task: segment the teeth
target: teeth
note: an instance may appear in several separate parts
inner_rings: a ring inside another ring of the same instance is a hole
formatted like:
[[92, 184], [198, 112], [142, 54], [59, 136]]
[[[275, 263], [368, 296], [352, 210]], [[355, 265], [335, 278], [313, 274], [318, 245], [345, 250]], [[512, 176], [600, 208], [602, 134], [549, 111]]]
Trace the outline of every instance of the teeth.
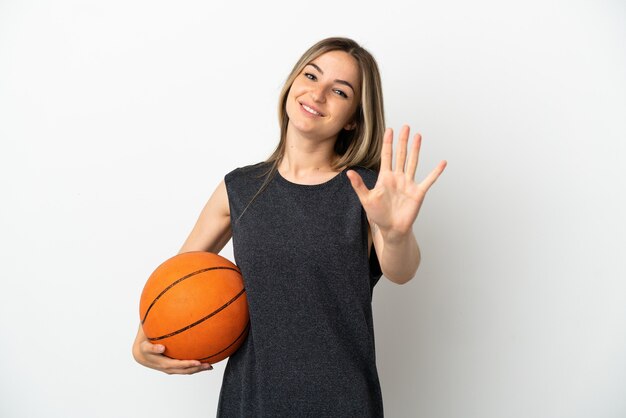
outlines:
[[315, 111], [315, 110], [303, 104], [302, 105], [308, 112], [319, 116], [320, 115], [321, 115], [320, 113]]

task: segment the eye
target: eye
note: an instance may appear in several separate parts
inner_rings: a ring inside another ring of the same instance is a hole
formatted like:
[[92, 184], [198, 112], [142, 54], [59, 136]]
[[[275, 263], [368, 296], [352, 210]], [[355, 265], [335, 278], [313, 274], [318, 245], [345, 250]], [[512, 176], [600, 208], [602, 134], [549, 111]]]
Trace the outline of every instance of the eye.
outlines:
[[316, 76], [310, 73], [304, 73], [304, 76], [310, 79], [311, 80], [316, 80]]
[[347, 94], [345, 93], [341, 90], [335, 89], [337, 90], [333, 90], [341, 96], [345, 98], [348, 98]]

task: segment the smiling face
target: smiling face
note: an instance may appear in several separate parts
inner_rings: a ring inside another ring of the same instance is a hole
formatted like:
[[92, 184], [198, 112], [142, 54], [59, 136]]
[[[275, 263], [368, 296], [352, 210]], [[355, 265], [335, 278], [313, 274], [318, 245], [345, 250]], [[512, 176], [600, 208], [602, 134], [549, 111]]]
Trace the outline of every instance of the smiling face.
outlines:
[[293, 81], [286, 102], [286, 112], [289, 118], [289, 130], [294, 129], [305, 137], [326, 138], [335, 138], [342, 129], [354, 129], [355, 125], [353, 118], [360, 101], [360, 70], [357, 60], [346, 52], [337, 50], [324, 53], [306, 65]]

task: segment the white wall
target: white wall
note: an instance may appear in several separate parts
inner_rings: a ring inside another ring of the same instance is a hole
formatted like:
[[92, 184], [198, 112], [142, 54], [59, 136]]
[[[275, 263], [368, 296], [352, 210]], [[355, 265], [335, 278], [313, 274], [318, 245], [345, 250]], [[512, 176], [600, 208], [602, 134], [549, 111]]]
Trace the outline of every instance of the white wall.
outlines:
[[[384, 83], [388, 125], [397, 129], [405, 122], [423, 134], [420, 179], [444, 158], [450, 165], [428, 195], [414, 228], [424, 257], [416, 279], [401, 288], [384, 279], [374, 290], [374, 310], [378, 362], [387, 416], [437, 418], [616, 418], [626, 416], [626, 309], [625, 227], [626, 83], [626, 7], [623, 1], [427, 2], [334, 2], [235, 3], [141, 1], [1, 0], [0, 5], [0, 265], [0, 417], [214, 417], [225, 360], [212, 371], [190, 376], [168, 376], [135, 364], [130, 351], [138, 322], [138, 298], [146, 278], [158, 264], [178, 251], [214, 187], [228, 170], [264, 159], [277, 142], [276, 104], [281, 84], [301, 53], [320, 38], [336, 35], [352, 37], [369, 49], [379, 61]], [[230, 244], [222, 254], [232, 257]]]

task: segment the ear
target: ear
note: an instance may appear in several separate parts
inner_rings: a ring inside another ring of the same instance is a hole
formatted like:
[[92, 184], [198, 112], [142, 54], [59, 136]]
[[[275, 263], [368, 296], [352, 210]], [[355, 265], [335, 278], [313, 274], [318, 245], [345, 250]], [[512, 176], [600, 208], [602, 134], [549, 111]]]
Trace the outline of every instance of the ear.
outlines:
[[356, 121], [353, 120], [344, 126], [343, 129], [348, 131], [353, 130], [355, 129], [357, 125]]

